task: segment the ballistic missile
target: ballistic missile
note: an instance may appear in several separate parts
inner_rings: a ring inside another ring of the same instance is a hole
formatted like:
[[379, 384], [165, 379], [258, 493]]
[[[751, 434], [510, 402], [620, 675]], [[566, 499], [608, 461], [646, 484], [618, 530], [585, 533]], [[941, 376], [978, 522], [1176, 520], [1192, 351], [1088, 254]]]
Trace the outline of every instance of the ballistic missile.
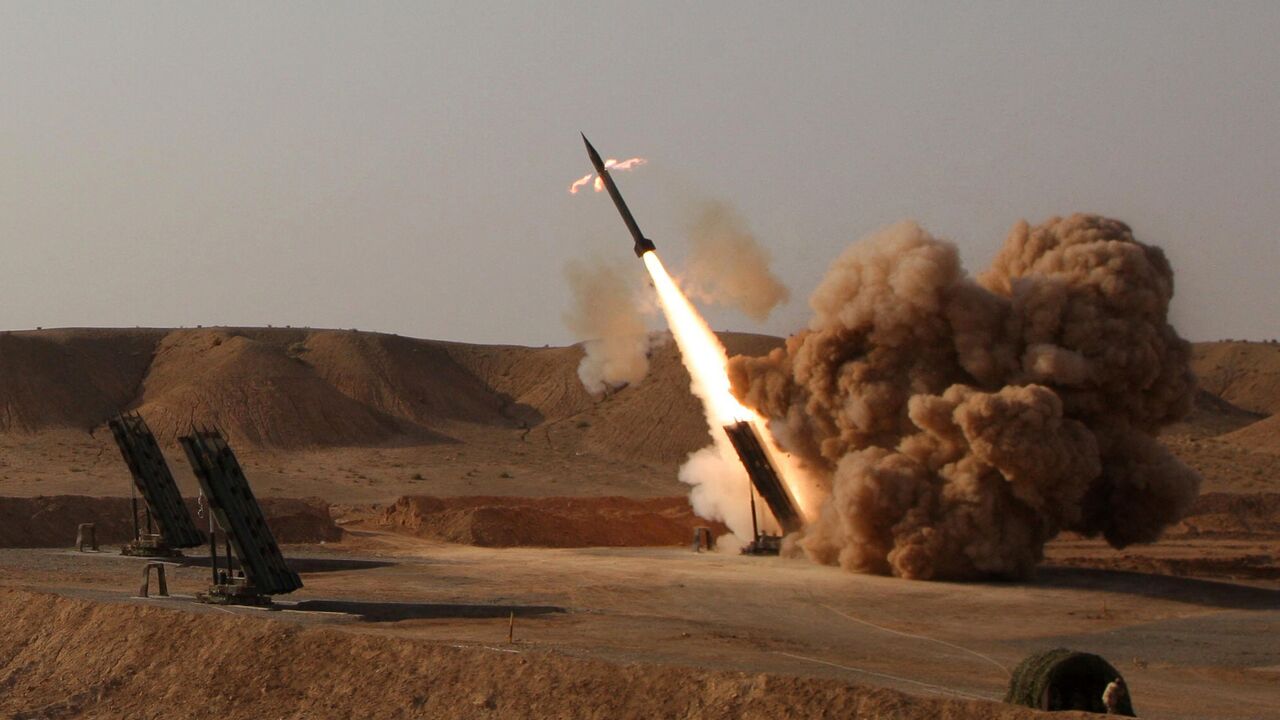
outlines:
[[645, 252], [657, 250], [654, 243], [643, 235], [616, 186], [599, 154], [583, 134], [582, 136], [590, 159], [598, 175], [608, 192], [635, 242], [634, 251], [637, 257], [642, 257]]

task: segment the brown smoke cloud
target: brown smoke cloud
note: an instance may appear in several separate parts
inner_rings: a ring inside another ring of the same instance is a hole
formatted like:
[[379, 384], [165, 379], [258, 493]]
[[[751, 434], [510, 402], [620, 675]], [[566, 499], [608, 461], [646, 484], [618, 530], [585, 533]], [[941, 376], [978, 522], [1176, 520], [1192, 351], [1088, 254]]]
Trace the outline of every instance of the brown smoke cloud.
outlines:
[[570, 261], [564, 270], [573, 298], [571, 307], [563, 317], [567, 325], [583, 342], [585, 354], [578, 367], [579, 377], [589, 392], [597, 393], [641, 381], [648, 372], [651, 341], [643, 314], [644, 303], [638, 296], [639, 286], [634, 268], [597, 261]]
[[771, 270], [769, 253], [748, 228], [744, 219], [728, 204], [711, 200], [699, 206], [693, 215], [688, 231], [690, 251], [683, 279], [686, 292], [702, 300], [736, 308], [758, 321], [764, 321], [775, 307], [789, 299], [789, 292]]
[[729, 367], [735, 393], [780, 427], [779, 437], [810, 471], [827, 479], [829, 494], [817, 519], [789, 541], [792, 549], [851, 570], [925, 579], [1027, 576], [1043, 557], [1043, 544], [1063, 530], [1103, 536], [1115, 547], [1156, 540], [1165, 527], [1183, 517], [1198, 491], [1201, 479], [1154, 440], [1157, 430], [1188, 412], [1194, 388], [1187, 345], [1167, 322], [1174, 273], [1160, 249], [1136, 241], [1126, 224], [1097, 216], [1077, 215], [1032, 227], [1019, 222], [990, 268], [974, 280], [963, 273], [956, 248], [907, 221], [888, 227], [842, 253], [810, 300], [814, 314], [809, 326], [765, 358], [734, 357]]

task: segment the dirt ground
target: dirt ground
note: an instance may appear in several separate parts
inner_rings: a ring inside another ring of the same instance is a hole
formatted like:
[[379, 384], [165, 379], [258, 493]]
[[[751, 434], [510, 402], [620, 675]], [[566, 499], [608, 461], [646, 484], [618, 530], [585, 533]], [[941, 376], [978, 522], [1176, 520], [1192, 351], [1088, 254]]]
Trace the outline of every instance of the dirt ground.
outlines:
[[[927, 583], [858, 575], [800, 560], [738, 556], [728, 540], [717, 553], [693, 554], [678, 464], [706, 440], [705, 425], [673, 347], [659, 345], [644, 383], [594, 398], [575, 377], [581, 349], [466, 345], [344, 331], [221, 328], [196, 330], [72, 330], [0, 334], [0, 612], [13, 619], [0, 632], [0, 717], [143, 717], [267, 717], [1031, 717], [999, 703], [1012, 666], [1031, 653], [1060, 646], [1102, 654], [1127, 677], [1140, 716], [1175, 718], [1270, 718], [1280, 716], [1280, 504], [1279, 345], [1256, 343], [1200, 343], [1194, 360], [1204, 388], [1191, 415], [1160, 439], [1206, 479], [1193, 513], [1158, 543], [1115, 550], [1098, 541], [1066, 535], [1051, 543], [1036, 578], [1010, 583]], [[128, 529], [129, 475], [103, 423], [119, 409], [139, 409], [156, 430], [184, 497], [199, 491], [174, 437], [198, 421], [223, 427], [282, 542], [287, 556], [306, 584], [272, 611], [204, 606], [190, 598], [208, 584], [208, 564], [196, 558], [169, 567], [172, 599], [136, 599], [142, 566], [110, 551]], [[101, 522], [105, 553], [70, 552], [77, 522]], [[730, 353], [760, 354], [779, 339], [725, 334]]]
[[[79, 614], [128, 619], [137, 607], [162, 608], [203, 621], [140, 614], [104, 639], [85, 632], [55, 653], [71, 680], [47, 667], [50, 649], [33, 646], [46, 630], [27, 629], [27, 639], [0, 632], [0, 642], [25, 648], [0, 667], [0, 682], [8, 689], [0, 708], [16, 717], [119, 716], [142, 708], [149, 717], [173, 688], [72, 671], [82, 663], [92, 669], [124, 653], [120, 644], [139, 631], [163, 634], [174, 623], [197, 636], [217, 637], [229, 618], [245, 619], [233, 632], [246, 633], [256, 666], [292, 693], [304, 692], [292, 666], [343, 676], [350, 671], [339, 656], [424, 658], [455, 648], [491, 657], [510, 653], [546, 667], [534, 690], [467, 678], [468, 693], [456, 688], [427, 692], [445, 705], [423, 706], [423, 717], [447, 707], [461, 717], [491, 706], [501, 716], [537, 716], [514, 707], [535, 708], [556, 693], [578, 693], [591, 708], [637, 709], [662, 716], [732, 717], [757, 715], [817, 716], [803, 698], [843, 697], [842, 704], [815, 706], [852, 712], [871, 687], [892, 690], [893, 705], [868, 705], [864, 717], [995, 717], [998, 706], [932, 704], [936, 701], [999, 700], [1008, 684], [1008, 670], [1033, 651], [1059, 646], [1100, 653], [1124, 673], [1142, 716], [1177, 718], [1268, 718], [1280, 714], [1280, 650], [1273, 641], [1280, 628], [1280, 587], [1275, 583], [1231, 583], [1130, 571], [1070, 567], [1053, 562], [1027, 583], [922, 583], [848, 573], [798, 560], [693, 552], [684, 548], [494, 549], [445, 544], [380, 531], [352, 530], [342, 543], [287, 548], [291, 563], [303, 576], [305, 588], [281, 600], [279, 611], [199, 606], [188, 597], [207, 584], [208, 563], [195, 560], [169, 568], [171, 599], [135, 599], [142, 564], [110, 553], [82, 554], [62, 549], [0, 549], [0, 588], [55, 593], [79, 602], [28, 620], [61, 626]], [[688, 681], [738, 672], [779, 691], [764, 705], [744, 699], [718, 707], [713, 689], [697, 682], [662, 688], [662, 705], [615, 704], [635, 675], [672, 676]], [[344, 696], [338, 684], [329, 708], [307, 703], [283, 705], [301, 716], [338, 717], [363, 695]], [[326, 633], [319, 658], [304, 661], [312, 628], [355, 633], [360, 643], [337, 643]], [[231, 717], [261, 717], [246, 711], [262, 705], [213, 702]], [[603, 662], [623, 675], [579, 673], [577, 662]], [[229, 681], [244, 671], [231, 664], [226, 685], [230, 698], [243, 691]], [[413, 682], [399, 665], [387, 668], [393, 683]], [[550, 716], [581, 716], [563, 706], [547, 705]], [[1102, 551], [1066, 544], [1065, 554]], [[10, 604], [45, 606], [49, 601], [9, 600]], [[408, 710], [378, 716], [419, 716]], [[514, 644], [506, 642], [514, 617]], [[425, 683], [435, 675], [424, 664]]]
[[400, 498], [373, 521], [376, 525], [423, 538], [460, 544], [493, 547], [621, 547], [676, 546], [689, 543], [697, 528], [705, 528], [714, 537], [726, 534], [729, 529], [722, 524], [697, 517], [684, 497], [634, 499], [621, 497], [571, 498], [530, 498], [479, 496], [445, 498], [418, 495]]
[[[130, 499], [122, 497], [92, 497], [67, 495], [28, 498], [0, 497], [0, 547], [66, 547], [77, 536], [80, 523], [94, 524], [94, 536], [99, 543], [115, 544], [131, 540], [134, 535], [134, 521], [130, 518], [132, 506]], [[274, 535], [279, 542], [298, 543], [317, 543], [342, 538], [343, 531], [335, 524], [329, 505], [318, 499], [262, 498], [260, 504]], [[208, 522], [208, 514], [204, 512], [195, 498], [187, 498], [187, 504], [192, 517], [200, 528]], [[139, 529], [145, 532], [145, 514], [140, 510], [137, 520]]]
[[[654, 664], [621, 664], [551, 651], [520, 641], [500, 645], [441, 643], [303, 623], [321, 613], [313, 610], [283, 610], [295, 623], [241, 615], [196, 614], [159, 606], [149, 607], [0, 590], [0, 606], [19, 631], [0, 636], [0, 671], [5, 677], [5, 694], [0, 696], [0, 712], [11, 710], [14, 718], [76, 717], [303, 718], [449, 718], [786, 717], [994, 718], [1016, 720], [1038, 715], [1025, 709], [966, 699], [924, 699], [881, 688], [852, 686], [840, 681], [765, 673], [748, 673]], [[476, 617], [474, 609], [448, 605], [430, 607], [432, 618]]]
[[[416, 498], [389, 506], [347, 505], [324, 510], [312, 503], [263, 499], [284, 540], [319, 532], [328, 542], [285, 547], [290, 565], [304, 577], [305, 588], [280, 600], [277, 611], [204, 606], [190, 598], [209, 583], [208, 562], [197, 553], [168, 569], [172, 599], [137, 599], [141, 562], [112, 552], [76, 554], [58, 534], [39, 543], [58, 547], [0, 549], [0, 589], [0, 610], [21, 618], [0, 635], [0, 712], [15, 717], [162, 717], [176, 686], [207, 700], [195, 717], [285, 717], [343, 717], [366, 712], [381, 717], [818, 717], [1023, 717], [998, 704], [1015, 663], [1033, 652], [1059, 646], [1103, 654], [1126, 676], [1141, 716], [1179, 718], [1268, 718], [1280, 713], [1280, 652], [1273, 641], [1280, 621], [1280, 494], [1205, 494], [1189, 517], [1158, 544], [1113, 550], [1100, 541], [1067, 536], [1049, 544], [1046, 563], [1033, 580], [1007, 583], [924, 583], [853, 574], [799, 560], [739, 556], [728, 539], [716, 553], [693, 553], [685, 543], [666, 547], [494, 548], [439, 542], [438, 533], [474, 520], [473, 511], [550, 506], [532, 517], [610, 515], [642, 542], [664, 538], [679, 498], [516, 501], [511, 498]], [[70, 538], [75, 520], [120, 514], [125, 498], [0, 498], [0, 516], [27, 513]], [[192, 656], [225, 669], [212, 675], [190, 668]], [[239, 659], [249, 646], [257, 648], [252, 663]], [[369, 675], [370, 662], [386, 664]]]

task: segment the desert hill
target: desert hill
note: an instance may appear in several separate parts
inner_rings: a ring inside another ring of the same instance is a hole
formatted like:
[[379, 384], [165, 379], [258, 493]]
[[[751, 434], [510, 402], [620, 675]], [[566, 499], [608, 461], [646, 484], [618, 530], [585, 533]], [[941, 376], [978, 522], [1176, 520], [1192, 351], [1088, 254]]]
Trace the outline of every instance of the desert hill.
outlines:
[[[577, 378], [580, 346], [540, 348], [453, 343], [355, 331], [281, 328], [200, 328], [196, 329], [48, 330], [0, 334], [0, 494], [112, 494], [127, 486], [103, 424], [119, 410], [140, 410], [179, 465], [184, 462], [173, 442], [194, 423], [222, 427], [241, 454], [253, 456], [256, 477], [268, 472], [267, 493], [300, 496], [319, 494], [337, 502], [392, 499], [407, 494], [543, 496], [586, 494], [680, 494], [674, 468], [709, 439], [700, 408], [688, 391], [689, 380], [670, 337], [653, 347], [650, 373], [640, 384], [592, 397]], [[1280, 346], [1261, 343], [1210, 343], [1195, 346], [1195, 368], [1204, 381], [1191, 414], [1163, 436], [1174, 452], [1206, 475], [1208, 491], [1272, 491], [1280, 462], [1280, 425], [1269, 409], [1280, 407]], [[724, 332], [722, 338], [731, 354], [762, 354], [782, 343], [775, 337]]]
[[221, 330], [169, 333], [158, 344], [140, 394], [133, 405], [145, 416], [161, 441], [169, 443], [196, 423], [220, 426], [236, 442], [287, 448], [311, 445], [364, 445], [384, 442], [402, 431], [396, 419], [365, 403], [357, 402], [323, 379], [318, 368], [301, 360], [293, 343], [294, 334], [278, 334], [265, 340]]
[[470, 346], [357, 331], [243, 328], [202, 328], [175, 330], [65, 330], [0, 333], [0, 432], [35, 433], [58, 429], [94, 429], [122, 409], [139, 409], [167, 445], [194, 423], [218, 425], [237, 443], [259, 447], [365, 446], [395, 441], [435, 440], [431, 429], [457, 424], [515, 428], [581, 412], [594, 404], [573, 373], [582, 351], [577, 347], [548, 349]]
[[1280, 474], [1280, 386], [1280, 343], [1223, 341], [1197, 344], [1193, 347], [1193, 366], [1201, 385], [1193, 411], [1184, 422], [1171, 428], [1167, 441], [1179, 456], [1204, 474], [1210, 487], [1218, 485], [1218, 489], [1261, 491], [1274, 490]]
[[1270, 342], [1219, 341], [1195, 344], [1193, 350], [1193, 366], [1203, 389], [1247, 411], [1269, 415], [1280, 412], [1280, 343]]
[[1163, 434], [1202, 438], [1216, 437], [1247, 427], [1267, 417], [1266, 413], [1259, 413], [1245, 410], [1201, 388], [1196, 393], [1191, 410], [1184, 419], [1164, 429]]
[[97, 425], [133, 401], [150, 364], [156, 345], [165, 333], [151, 330], [52, 330], [48, 331], [0, 333], [0, 431], [30, 433], [57, 427], [89, 428]]
[[[219, 426], [238, 447], [289, 451], [320, 448], [418, 446], [513, 433], [575, 457], [588, 454], [643, 463], [674, 464], [708, 440], [699, 405], [687, 391], [689, 379], [669, 338], [654, 347], [651, 374], [640, 384], [593, 398], [577, 379], [580, 346], [545, 348], [473, 345], [353, 331], [279, 328], [202, 328], [173, 330], [48, 330], [0, 333], [0, 433], [28, 436], [64, 430], [95, 431], [120, 410], [139, 410], [168, 448], [194, 424]], [[764, 352], [781, 342], [776, 338], [743, 334], [723, 334], [730, 352]]]
[[1280, 453], [1280, 415], [1274, 415], [1224, 435], [1219, 439], [1233, 444], [1263, 452]]

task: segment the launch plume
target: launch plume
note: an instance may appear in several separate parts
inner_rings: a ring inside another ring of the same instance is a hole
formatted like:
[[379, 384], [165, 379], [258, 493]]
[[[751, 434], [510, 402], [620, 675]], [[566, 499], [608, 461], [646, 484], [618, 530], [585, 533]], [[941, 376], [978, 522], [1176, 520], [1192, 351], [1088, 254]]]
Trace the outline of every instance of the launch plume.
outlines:
[[[740, 538], [751, 538], [752, 518], [747, 500], [750, 486], [746, 472], [723, 428], [736, 421], [749, 421], [761, 438], [763, 447], [780, 470], [782, 477], [806, 517], [815, 510], [811, 486], [803, 469], [793, 467], [790, 457], [776, 451], [777, 442], [765, 421], [734, 397], [729, 384], [727, 354], [720, 341], [665, 269], [656, 252], [645, 252], [643, 259], [653, 281], [658, 299], [691, 380], [691, 391], [702, 403], [713, 444], [692, 454], [679, 471], [680, 480], [692, 486], [690, 498], [693, 509], [701, 517], [722, 521]], [[766, 530], [777, 531], [777, 523], [768, 510], [762, 508], [760, 518]]]
[[737, 308], [755, 320], [764, 321], [775, 307], [789, 298], [789, 292], [772, 271], [768, 252], [750, 231], [741, 217], [730, 205], [712, 200], [698, 208], [689, 228], [690, 252], [684, 277], [689, 290], [702, 299]]
[[734, 393], [777, 427], [779, 440], [811, 474], [823, 479], [827, 496], [816, 519], [790, 541], [792, 550], [847, 569], [925, 579], [1026, 576], [1043, 557], [1043, 544], [1063, 530], [1102, 536], [1115, 547], [1154, 540], [1187, 512], [1201, 479], [1154, 440], [1157, 430], [1187, 413], [1194, 390], [1187, 345], [1167, 322], [1174, 273], [1160, 249], [1138, 242], [1125, 224], [1098, 216], [1077, 215], [1032, 227], [1019, 222], [990, 268], [975, 279], [964, 275], [956, 249], [909, 222], [898, 223], [849, 248], [837, 259], [809, 302], [814, 313], [808, 327], [764, 358], [734, 357], [729, 366]]
[[[668, 273], [658, 257], [655, 243], [644, 235], [613, 180], [611, 170], [617, 164], [603, 160], [583, 133], [584, 146], [598, 177], [598, 188], [607, 191], [631, 237], [633, 253], [644, 263], [653, 283], [659, 303], [691, 379], [690, 390], [701, 400], [714, 442], [713, 446], [698, 453], [681, 469], [681, 479], [692, 484], [691, 501], [698, 514], [711, 519], [723, 519], [740, 538], [752, 523], [752, 515], [740, 501], [729, 508], [725, 504], [727, 490], [736, 486], [740, 498], [749, 486], [742, 463], [727, 465], [731, 443], [723, 428], [727, 423], [749, 423], [764, 453], [778, 464], [791, 467], [790, 456], [775, 457], [778, 451], [769, 427], [757, 414], [742, 405], [729, 388], [727, 353], [717, 337]], [[795, 511], [806, 518], [811, 516], [813, 495], [806, 484], [798, 488], [794, 484], [786, 488], [799, 506]], [[706, 457], [711, 462], [697, 463], [698, 456]], [[702, 469], [690, 474], [691, 465]], [[779, 482], [787, 485], [785, 472]], [[774, 518], [764, 517], [766, 527]]]
[[585, 354], [578, 367], [579, 377], [588, 391], [597, 394], [609, 389], [640, 382], [648, 372], [649, 362], [650, 338], [642, 312], [644, 305], [638, 295], [638, 286], [633, 273], [624, 268], [598, 261], [594, 262], [571, 261], [564, 270], [573, 296], [573, 304], [563, 318], [569, 328], [584, 341]]

